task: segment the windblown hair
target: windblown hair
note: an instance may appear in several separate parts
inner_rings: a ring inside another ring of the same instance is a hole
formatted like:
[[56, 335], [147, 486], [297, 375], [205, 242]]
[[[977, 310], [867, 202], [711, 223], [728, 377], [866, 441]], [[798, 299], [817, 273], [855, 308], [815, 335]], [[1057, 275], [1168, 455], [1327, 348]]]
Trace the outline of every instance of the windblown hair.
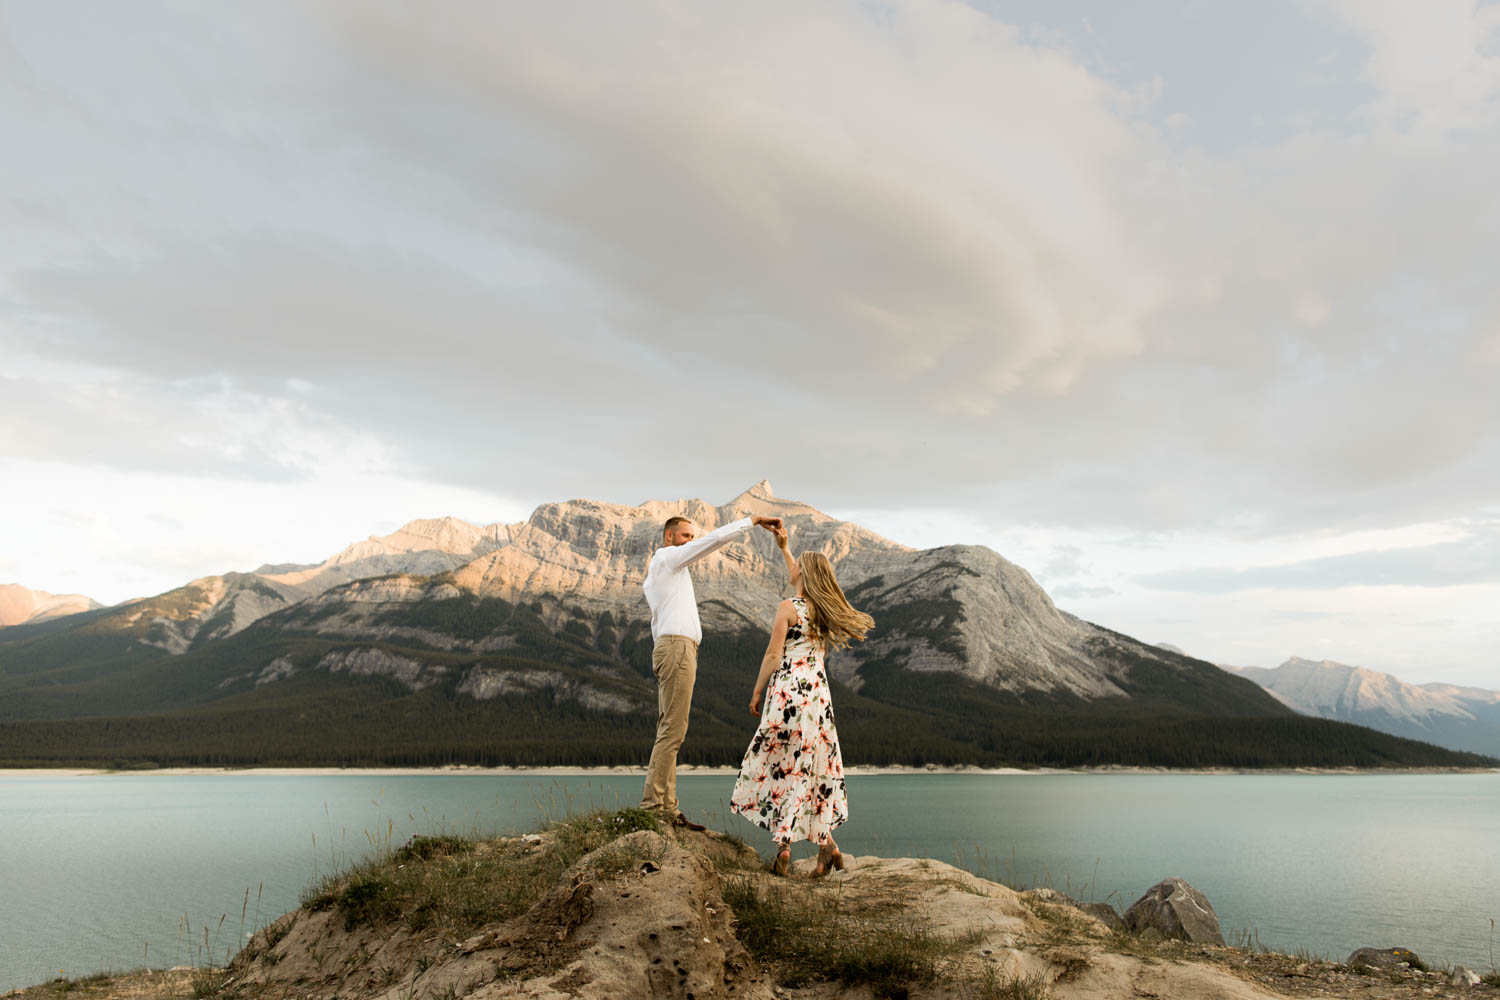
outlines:
[[833, 568], [825, 555], [815, 551], [804, 551], [796, 559], [801, 575], [802, 587], [808, 603], [808, 615], [814, 638], [820, 639], [828, 649], [844, 649], [852, 642], [862, 641], [875, 622], [871, 616], [855, 609], [850, 605], [836, 578]]

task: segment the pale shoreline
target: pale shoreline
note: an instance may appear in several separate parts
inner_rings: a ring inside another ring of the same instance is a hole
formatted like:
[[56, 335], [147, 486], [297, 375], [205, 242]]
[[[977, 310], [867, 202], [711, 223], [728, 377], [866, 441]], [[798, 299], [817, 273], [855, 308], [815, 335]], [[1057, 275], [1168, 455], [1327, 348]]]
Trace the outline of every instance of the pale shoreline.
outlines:
[[[633, 765], [601, 766], [513, 766], [491, 767], [455, 765], [439, 767], [384, 768], [342, 767], [188, 767], [120, 770], [72, 768], [0, 768], [0, 777], [74, 777], [110, 775], [183, 776], [248, 775], [297, 777], [512, 776], [558, 777], [645, 776], [645, 767]], [[1500, 768], [1471, 768], [1449, 767], [1415, 768], [1185, 768], [1134, 766], [1105, 766], [1086, 768], [986, 768], [974, 766], [850, 766], [844, 772], [851, 777], [922, 774], [1016, 776], [1062, 775], [1334, 775], [1443, 774], [1500, 774]], [[735, 767], [683, 765], [678, 768], [679, 775], [735, 776], [739, 770]]]

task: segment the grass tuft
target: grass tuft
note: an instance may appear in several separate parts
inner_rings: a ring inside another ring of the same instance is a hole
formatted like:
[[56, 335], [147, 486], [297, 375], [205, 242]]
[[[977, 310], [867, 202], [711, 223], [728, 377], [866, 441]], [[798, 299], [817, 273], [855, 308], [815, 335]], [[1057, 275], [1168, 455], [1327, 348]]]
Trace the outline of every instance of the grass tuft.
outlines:
[[191, 979], [192, 996], [199, 1000], [219, 995], [224, 988], [230, 976], [229, 970], [224, 968], [208, 966], [203, 966], [194, 970]]
[[724, 879], [724, 898], [736, 915], [738, 937], [755, 958], [775, 969], [779, 981], [793, 988], [817, 981], [838, 981], [845, 985], [864, 985], [880, 1000], [906, 997], [912, 985], [931, 983], [937, 978], [939, 961], [974, 944], [978, 937], [953, 937], [934, 934], [904, 910], [884, 920], [842, 910], [839, 896], [801, 887], [767, 884], [751, 876], [730, 877]]
[[964, 1000], [1048, 1000], [1051, 994], [1046, 975], [1038, 974], [1010, 977], [1001, 975], [995, 965], [987, 965], [983, 979], [969, 987], [964, 994]]

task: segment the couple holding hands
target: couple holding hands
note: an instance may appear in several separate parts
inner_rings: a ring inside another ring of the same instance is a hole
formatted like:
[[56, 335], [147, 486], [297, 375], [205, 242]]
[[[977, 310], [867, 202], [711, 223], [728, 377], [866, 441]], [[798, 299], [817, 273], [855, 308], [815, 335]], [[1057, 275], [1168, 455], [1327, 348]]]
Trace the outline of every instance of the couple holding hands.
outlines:
[[790, 844], [803, 838], [819, 845], [816, 877], [845, 864], [831, 831], [847, 819], [845, 780], [825, 668], [826, 652], [863, 639], [874, 619], [850, 606], [825, 555], [814, 550], [791, 556], [787, 529], [779, 517], [743, 517], [701, 536], [693, 520], [678, 515], [664, 522], [662, 546], [653, 554], [643, 587], [652, 615], [653, 669], [658, 685], [658, 726], [646, 777], [642, 807], [660, 813], [673, 825], [703, 830], [679, 811], [676, 793], [676, 758], [687, 729], [702, 632], [689, 567], [757, 525], [774, 534], [796, 595], [779, 604], [748, 707], [760, 721], [742, 762], [730, 800], [730, 809], [771, 832], [778, 848], [771, 871], [785, 875], [790, 859]]

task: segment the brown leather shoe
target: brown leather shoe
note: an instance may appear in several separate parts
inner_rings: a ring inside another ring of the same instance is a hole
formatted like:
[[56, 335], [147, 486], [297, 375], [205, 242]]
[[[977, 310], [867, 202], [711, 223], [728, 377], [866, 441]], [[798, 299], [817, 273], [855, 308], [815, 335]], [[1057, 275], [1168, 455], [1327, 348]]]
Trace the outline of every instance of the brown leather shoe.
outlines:
[[694, 831], [706, 831], [707, 827], [702, 824], [696, 823], [690, 820], [682, 813], [678, 812], [676, 816], [672, 821], [672, 825]]

